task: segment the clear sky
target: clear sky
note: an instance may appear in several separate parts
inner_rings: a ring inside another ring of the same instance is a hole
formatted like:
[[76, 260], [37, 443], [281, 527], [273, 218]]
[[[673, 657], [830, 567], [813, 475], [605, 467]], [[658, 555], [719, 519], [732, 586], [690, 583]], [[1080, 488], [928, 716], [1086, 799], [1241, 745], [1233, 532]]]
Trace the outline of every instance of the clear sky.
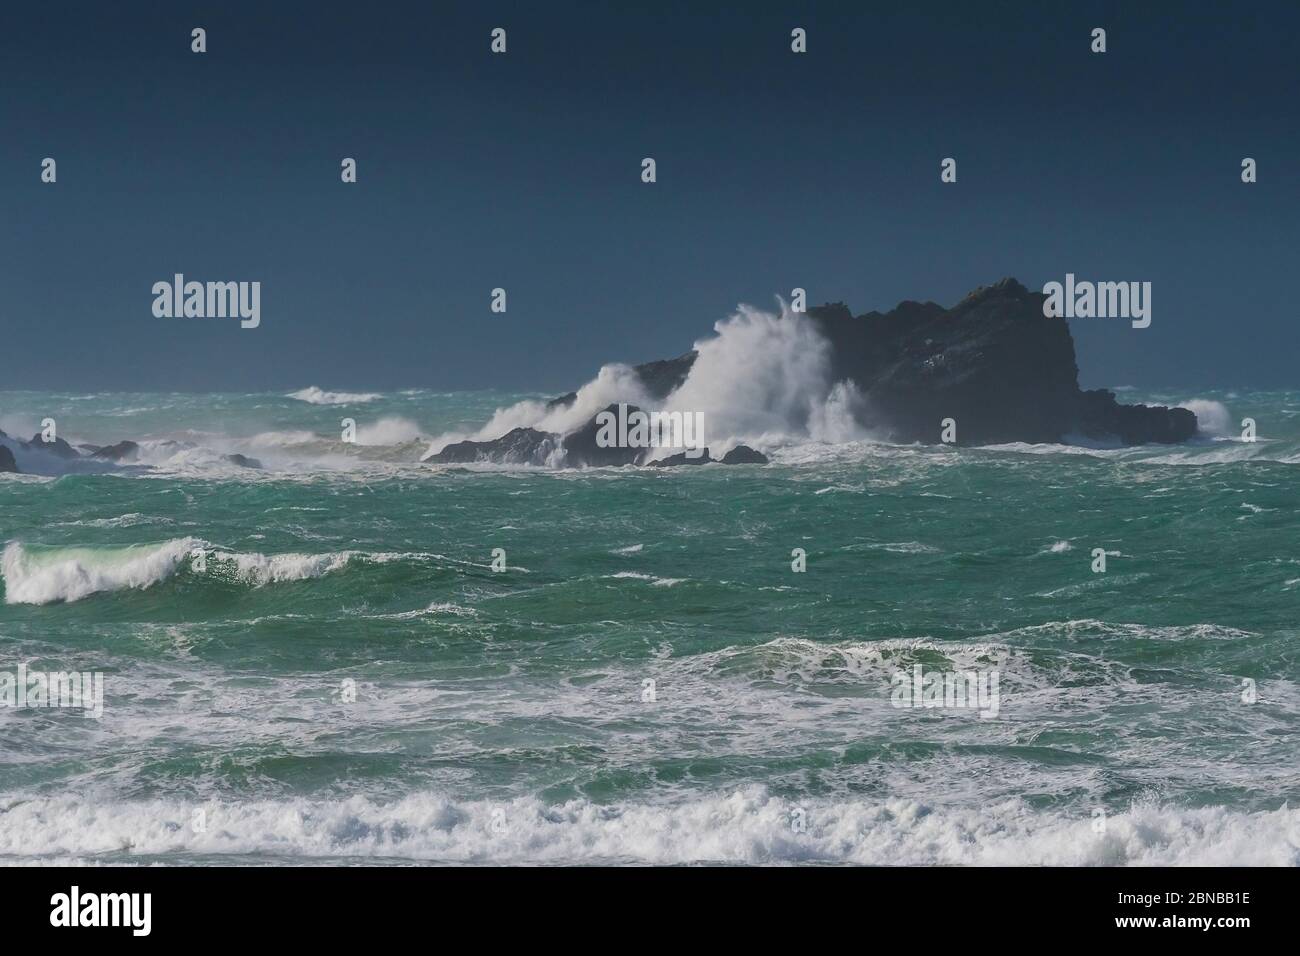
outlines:
[[[844, 300], [856, 314], [911, 298], [951, 304], [972, 288], [1011, 274], [1032, 287], [1063, 278], [1152, 281], [1153, 326], [1140, 332], [1119, 321], [1074, 320], [1083, 384], [1298, 386], [1295, 290], [1300, 230], [1300, 7], [1293, 3], [645, 3], [166, 2], [8, 4], [0, 28], [0, 388], [58, 389], [512, 388], [562, 391], [586, 381], [601, 363], [676, 356], [741, 301], [764, 306], [801, 285], [812, 303]], [[194, 280], [262, 282], [261, 327], [245, 331], [233, 320], [154, 318], [150, 286], [179, 272]], [[940, 160], [957, 159], [958, 183], [940, 183]], [[489, 32], [505, 27], [509, 52], [492, 55]], [[359, 182], [340, 182], [342, 158], [357, 158]], [[807, 29], [808, 54], [790, 52], [792, 28]], [[1092, 27], [1107, 29], [1107, 53], [1090, 53]], [[42, 158], [57, 159], [57, 184], [40, 183]], [[190, 52], [192, 27], [206, 28], [208, 53]], [[490, 291], [507, 288], [508, 312], [490, 312]], [[642, 184], [640, 161], [655, 157], [659, 182]], [[1257, 159], [1259, 182], [1242, 184], [1240, 162]]]

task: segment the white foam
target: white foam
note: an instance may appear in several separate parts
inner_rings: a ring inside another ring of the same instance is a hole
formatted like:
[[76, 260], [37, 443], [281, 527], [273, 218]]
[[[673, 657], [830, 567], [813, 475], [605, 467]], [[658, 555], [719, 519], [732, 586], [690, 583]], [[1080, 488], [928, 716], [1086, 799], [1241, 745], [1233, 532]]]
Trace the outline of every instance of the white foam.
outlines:
[[327, 391], [315, 386], [311, 386], [294, 392], [289, 393], [286, 397], [317, 405], [331, 405], [365, 403], [379, 399], [383, 397], [381, 393], [359, 393]]
[[[415, 793], [390, 803], [368, 798], [212, 801], [89, 799], [73, 795], [16, 800], [0, 818], [0, 856], [19, 859], [101, 855], [244, 856], [370, 860], [386, 858], [454, 863], [844, 863], [878, 865], [982, 865], [1293, 866], [1300, 862], [1300, 810], [1281, 809], [1246, 812], [1214, 807], [1189, 809], [1142, 802], [1109, 815], [1100, 834], [1090, 812], [1035, 811], [1019, 799], [966, 808], [934, 805], [910, 799], [785, 801], [756, 786], [730, 792], [683, 795], [659, 802], [598, 805], [581, 799], [552, 805], [527, 796], [503, 801], [460, 801], [434, 793]], [[199, 833], [189, 823], [201, 808], [208, 825]], [[802, 811], [803, 832], [791, 826], [795, 811]]]
[[314, 554], [293, 553], [272, 555], [256, 553], [234, 553], [217, 551], [211, 560], [234, 563], [237, 578], [258, 586], [268, 584], [317, 578], [346, 566], [356, 552], [345, 552]]
[[467, 439], [481, 441], [496, 439], [517, 428], [528, 427], [547, 432], [565, 433], [578, 429], [592, 419], [596, 413], [614, 403], [624, 402], [647, 409], [653, 404], [642, 385], [640, 379], [630, 366], [614, 363], [601, 368], [596, 378], [579, 389], [573, 402], [566, 406], [558, 406], [548, 409], [543, 401], [527, 400], [497, 410], [486, 425], [474, 432], [448, 432], [433, 440], [426, 455], [435, 454], [451, 443]]
[[311, 431], [301, 430], [294, 431], [273, 431], [261, 432], [245, 440], [253, 448], [267, 448], [288, 447], [301, 444], [306, 444], [320, 441], [320, 436]]
[[158, 516], [151, 516], [140, 513], [130, 513], [111, 518], [87, 519], [59, 522], [59, 526], [74, 527], [92, 527], [125, 528], [142, 525], [163, 524], [175, 524], [174, 519]]
[[374, 423], [358, 423], [356, 434], [357, 443], [363, 445], [396, 445], [416, 440], [421, 437], [421, 429], [417, 424], [407, 419], [395, 416], [379, 418]]
[[30, 548], [17, 541], [8, 543], [0, 560], [5, 586], [5, 603], [10, 604], [43, 604], [59, 601], [75, 601], [98, 592], [149, 587], [171, 576], [194, 548], [202, 544], [198, 539], [187, 537], [158, 544], [110, 548]]
[[862, 399], [853, 383], [830, 381], [830, 346], [805, 314], [791, 313], [783, 302], [778, 314], [743, 305], [732, 315], [715, 323], [715, 336], [695, 343], [696, 358], [682, 384], [660, 403], [649, 396], [633, 368], [622, 364], [605, 365], [594, 379], [582, 387], [568, 406], [547, 408], [545, 404], [531, 399], [496, 411], [489, 423], [473, 433], [449, 432], [431, 442], [429, 455], [465, 438], [480, 441], [496, 439], [515, 428], [529, 427], [548, 432], [567, 433], [587, 424], [600, 411], [614, 403], [627, 403], [646, 410], [701, 415], [705, 442], [716, 456], [741, 443], [766, 449], [792, 440], [838, 443], [864, 440], [870, 436], [856, 422]]
[[632, 571], [625, 571], [603, 576], [612, 579], [629, 579], [645, 581], [655, 586], [666, 587], [671, 587], [685, 580], [681, 578], [668, 578]]
[[1193, 411], [1197, 419], [1198, 429], [1202, 434], [1217, 437], [1224, 437], [1231, 434], [1231, 416], [1226, 406], [1220, 402], [1207, 399], [1193, 399], [1182, 403], [1178, 406]]

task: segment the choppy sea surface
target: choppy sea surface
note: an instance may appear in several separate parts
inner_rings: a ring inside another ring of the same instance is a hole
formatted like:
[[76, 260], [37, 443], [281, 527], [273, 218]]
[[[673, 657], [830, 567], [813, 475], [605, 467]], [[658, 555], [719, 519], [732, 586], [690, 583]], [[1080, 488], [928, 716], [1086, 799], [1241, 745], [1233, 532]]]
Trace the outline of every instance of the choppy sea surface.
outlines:
[[[1300, 392], [1121, 393], [1122, 401], [1195, 402], [1206, 437], [1179, 447], [903, 446], [867, 441], [770, 441], [770, 465], [580, 470], [435, 467], [418, 461], [439, 435], [467, 434], [523, 396], [494, 393], [337, 393], [307, 388], [291, 394], [220, 395], [0, 393], [0, 429], [28, 439], [48, 416], [72, 444], [142, 443], [135, 464], [26, 462], [29, 475], [0, 475], [0, 671], [102, 671], [106, 698], [100, 720], [71, 709], [0, 707], [0, 859], [9, 862], [198, 863], [497, 863], [1298, 864], [1300, 855]], [[920, 663], [925, 669], [998, 671], [999, 712], [894, 707], [891, 679]], [[343, 417], [356, 419], [357, 443], [339, 441]], [[1259, 441], [1240, 440], [1242, 418], [1256, 420]], [[244, 469], [222, 457], [238, 451], [263, 467]], [[807, 571], [791, 570], [795, 548], [806, 551]], [[1096, 548], [1106, 551], [1106, 572], [1093, 572]]]

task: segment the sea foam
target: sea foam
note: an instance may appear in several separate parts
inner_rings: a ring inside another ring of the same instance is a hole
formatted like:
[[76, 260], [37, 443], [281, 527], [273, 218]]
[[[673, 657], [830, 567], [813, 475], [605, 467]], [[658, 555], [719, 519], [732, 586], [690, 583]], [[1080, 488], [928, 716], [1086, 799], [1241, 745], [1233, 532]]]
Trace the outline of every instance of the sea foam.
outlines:
[[315, 386], [310, 386], [303, 389], [289, 393], [286, 397], [317, 405], [331, 405], [365, 403], [382, 398], [382, 393], [359, 393], [327, 391]]
[[178, 800], [88, 802], [73, 794], [16, 801], [0, 819], [0, 857], [119, 855], [178, 854], [353, 859], [397, 858], [452, 863], [845, 863], [879, 865], [1204, 865], [1293, 866], [1300, 861], [1300, 810], [1233, 811], [1221, 807], [1185, 808], [1139, 803], [1111, 814], [1100, 834], [1090, 813], [1034, 810], [1018, 799], [962, 809], [898, 798], [873, 801], [803, 800], [806, 829], [797, 833], [791, 825], [792, 805], [757, 786], [736, 791], [603, 806], [580, 799], [553, 805], [528, 796], [507, 802], [458, 800], [422, 791], [388, 803], [365, 797], [203, 802], [210, 825], [198, 833], [189, 824], [197, 805]]
[[829, 343], [805, 314], [791, 312], [783, 301], [779, 313], [742, 305], [732, 315], [715, 323], [715, 336], [695, 342], [696, 358], [682, 383], [661, 402], [649, 396], [635, 370], [624, 364], [604, 365], [594, 379], [580, 388], [571, 404], [551, 406], [533, 399], [498, 409], [489, 422], [474, 433], [454, 432], [442, 435], [428, 447], [434, 454], [456, 440], [495, 440], [515, 428], [526, 427], [548, 432], [568, 433], [590, 422], [596, 413], [614, 403], [628, 403], [647, 411], [697, 413], [702, 417], [705, 442], [716, 456], [743, 442], [765, 448], [803, 439], [836, 444], [869, 438], [854, 416], [863, 400], [853, 382], [832, 380]]

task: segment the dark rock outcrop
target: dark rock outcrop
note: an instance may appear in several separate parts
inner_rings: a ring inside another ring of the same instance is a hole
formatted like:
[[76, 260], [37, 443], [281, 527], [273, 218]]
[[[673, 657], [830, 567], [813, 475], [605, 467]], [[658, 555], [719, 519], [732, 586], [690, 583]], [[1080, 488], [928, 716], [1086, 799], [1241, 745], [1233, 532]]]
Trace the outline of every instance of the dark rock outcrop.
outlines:
[[1116, 439], [1124, 445], [1133, 445], [1149, 443], [1175, 443], [1184, 441], [1197, 432], [1197, 422], [1194, 412], [1186, 408], [1169, 408], [1162, 406], [1132, 405], [1119, 404], [1113, 392], [1100, 389], [1080, 392], [1075, 406], [1077, 434], [1092, 439]]
[[685, 452], [678, 453], [665, 458], [649, 462], [649, 467], [673, 467], [687, 465], [702, 465], [716, 462], [709, 456], [709, 450], [706, 446], [700, 453], [693, 456]]
[[937, 443], [943, 418], [955, 419], [957, 444], [1038, 443], [1060, 442], [1076, 435], [1094, 438], [1113, 437], [1127, 444], [1184, 441], [1196, 434], [1196, 418], [1190, 410], [1118, 405], [1110, 392], [1081, 392], [1072, 337], [1065, 318], [1043, 316], [1044, 296], [1009, 278], [972, 292], [950, 310], [933, 303], [904, 302], [888, 313], [871, 312], [854, 318], [842, 303], [810, 309], [809, 314], [831, 346], [832, 380], [853, 380], [864, 398], [864, 425], [895, 441]]
[[[563, 437], [565, 467], [599, 467], [629, 465], [642, 462], [648, 449], [643, 448], [614, 446], [602, 447], [597, 441], [600, 428], [598, 420], [603, 413], [619, 414], [619, 406], [612, 403], [577, 430]], [[633, 405], [626, 405], [626, 415], [630, 416], [641, 410]]]
[[[0, 473], [19, 473], [19, 469], [17, 465], [12, 452], [6, 445], [0, 444]], [[0, 437], [4, 434], [0, 432]]]
[[[651, 462], [647, 460], [663, 449], [601, 444], [598, 440], [601, 428], [600, 417], [605, 412], [618, 417], [619, 405], [611, 404], [579, 428], [565, 435], [520, 427], [492, 441], [463, 441], [450, 444], [423, 461], [433, 464], [466, 464], [482, 462], [575, 468], [650, 464], [657, 467], [669, 467], [682, 464], [705, 464], [713, 461], [705, 447], [699, 455], [689, 456], [684, 452]], [[641, 410], [633, 405], [627, 405], [623, 414], [629, 417]], [[743, 449], [751, 455], [758, 455], [751, 449]]]
[[767, 464], [769, 460], [765, 455], [745, 445], [738, 445], [725, 454], [721, 460], [721, 464]]
[[649, 395], [655, 399], [662, 400], [666, 398], [684, 382], [698, 355], [694, 350], [672, 359], [654, 361], [641, 364], [633, 367]]
[[82, 456], [65, 440], [57, 437], [52, 441], [48, 442], [44, 441], [41, 434], [37, 432], [29, 442], [25, 443], [31, 450], [43, 451], [64, 459], [75, 459]]
[[[857, 388], [849, 407], [857, 423], [882, 439], [899, 442], [939, 443], [946, 419], [954, 420], [956, 444], [1051, 443], [1083, 440], [1116, 441], [1127, 445], [1182, 442], [1197, 435], [1196, 417], [1189, 409], [1120, 404], [1109, 390], [1081, 391], [1073, 341], [1066, 319], [1043, 315], [1044, 296], [1009, 278], [975, 290], [951, 308], [906, 300], [887, 313], [871, 312], [855, 317], [842, 302], [811, 308], [807, 314], [829, 346], [830, 383], [850, 382]], [[569, 467], [644, 464], [654, 449], [600, 447], [595, 440], [599, 429], [595, 417], [580, 428], [564, 436], [522, 428], [492, 442], [460, 442], [443, 450], [429, 461], [507, 461], [525, 458], [537, 465], [561, 444], [564, 452], [557, 463]], [[664, 399], [686, 380], [698, 354], [692, 351], [671, 359], [634, 366], [647, 394]], [[725, 464], [767, 463], [765, 455], [739, 445], [721, 459]], [[683, 453], [650, 464], [664, 465], [709, 461], [707, 456], [688, 460]], [[549, 401], [548, 410], [570, 407], [577, 398], [574, 392]], [[546, 442], [547, 456], [536, 453]]]
[[520, 427], [497, 439], [481, 442], [468, 440], [450, 444], [437, 453], [423, 460], [435, 464], [465, 464], [481, 462], [491, 462], [513, 464], [544, 464], [558, 445], [559, 436], [534, 429]]
[[[684, 382], [698, 354], [693, 350], [673, 359], [659, 360], [640, 364], [633, 367], [647, 393], [658, 400], [663, 400]], [[569, 392], [546, 403], [546, 410], [571, 406], [576, 399], [576, 392]]]
[[138, 454], [139, 447], [137, 443], [129, 440], [124, 440], [114, 445], [101, 447], [92, 457], [116, 462], [127, 462], [135, 460]]

